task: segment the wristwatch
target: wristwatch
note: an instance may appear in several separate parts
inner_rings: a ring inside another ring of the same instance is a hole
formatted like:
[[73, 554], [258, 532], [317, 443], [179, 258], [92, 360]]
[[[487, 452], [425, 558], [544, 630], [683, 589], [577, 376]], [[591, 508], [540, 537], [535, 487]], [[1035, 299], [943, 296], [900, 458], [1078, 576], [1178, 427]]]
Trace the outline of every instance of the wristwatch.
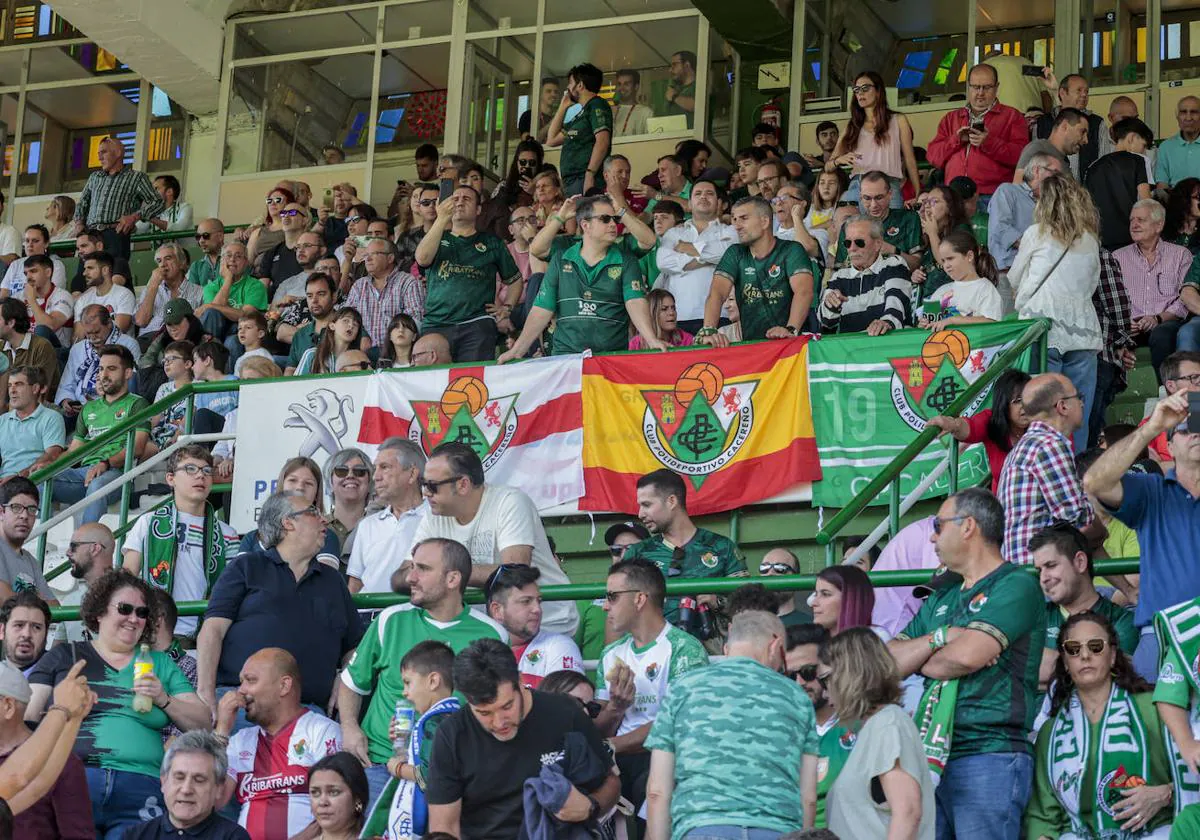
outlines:
[[596, 820], [599, 818], [601, 809], [598, 801], [591, 794], [585, 794], [590, 803], [589, 820]]
[[797, 327], [790, 325], [786, 325], [785, 328], [791, 335], [795, 336], [799, 334], [799, 330]]

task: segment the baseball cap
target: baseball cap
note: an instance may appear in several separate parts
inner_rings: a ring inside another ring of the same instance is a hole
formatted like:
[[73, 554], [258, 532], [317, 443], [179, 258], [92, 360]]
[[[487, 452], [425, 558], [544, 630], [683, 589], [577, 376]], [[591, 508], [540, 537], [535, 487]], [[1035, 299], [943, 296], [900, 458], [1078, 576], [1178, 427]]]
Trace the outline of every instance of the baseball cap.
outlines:
[[631, 521], [626, 521], [611, 525], [605, 532], [604, 537], [606, 545], [613, 545], [616, 538], [623, 533], [631, 533], [638, 537], [639, 541], [649, 539], [650, 535], [647, 529], [639, 523]]
[[23, 704], [29, 704], [31, 697], [31, 688], [27, 680], [21, 671], [6, 662], [0, 662], [0, 696], [10, 697]]
[[964, 579], [957, 573], [950, 571], [945, 566], [939, 566], [931, 580], [924, 584], [917, 585], [912, 591], [913, 597], [923, 600], [933, 593], [954, 585], [960, 585]]
[[175, 326], [184, 321], [186, 317], [194, 314], [193, 308], [187, 300], [182, 298], [176, 298], [169, 301], [165, 307], [164, 322], [168, 325]]

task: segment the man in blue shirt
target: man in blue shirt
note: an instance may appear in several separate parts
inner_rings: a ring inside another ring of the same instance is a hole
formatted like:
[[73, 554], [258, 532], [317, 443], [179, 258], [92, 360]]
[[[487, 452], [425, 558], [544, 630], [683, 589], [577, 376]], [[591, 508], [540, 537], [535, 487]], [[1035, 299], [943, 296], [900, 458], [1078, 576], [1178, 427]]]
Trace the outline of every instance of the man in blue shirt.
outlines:
[[[1157, 677], [1159, 653], [1152, 625], [1154, 613], [1200, 594], [1200, 566], [1195, 562], [1200, 550], [1200, 433], [1188, 430], [1188, 392], [1180, 391], [1159, 402], [1148, 421], [1106, 451], [1084, 477], [1084, 489], [1098, 499], [1118, 520], [1136, 531], [1141, 551], [1139, 598], [1134, 620], [1142, 635], [1133, 659], [1138, 673], [1152, 683]], [[1148, 444], [1165, 431], [1168, 435], [1168, 445], [1176, 466], [1164, 476], [1127, 472]]]
[[0, 416], [0, 479], [18, 475], [27, 475], [51, 463], [66, 449], [65, 424], [62, 415], [42, 403], [46, 389], [46, 375], [40, 368], [19, 365], [9, 373], [8, 388], [10, 411]]
[[1155, 175], [1158, 189], [1164, 190], [1189, 177], [1200, 177], [1200, 111], [1200, 98], [1185, 95], [1178, 103], [1176, 113], [1177, 122], [1180, 130], [1178, 134], [1163, 141], [1158, 148]]
[[1040, 195], [1041, 184], [1047, 177], [1063, 171], [1063, 164], [1058, 158], [1047, 154], [1038, 154], [1031, 158], [1024, 171], [1022, 184], [1006, 183], [998, 186], [988, 206], [988, 249], [995, 259], [999, 270], [1006, 271], [1010, 268], [1016, 256], [1021, 236], [1032, 223], [1035, 204]]

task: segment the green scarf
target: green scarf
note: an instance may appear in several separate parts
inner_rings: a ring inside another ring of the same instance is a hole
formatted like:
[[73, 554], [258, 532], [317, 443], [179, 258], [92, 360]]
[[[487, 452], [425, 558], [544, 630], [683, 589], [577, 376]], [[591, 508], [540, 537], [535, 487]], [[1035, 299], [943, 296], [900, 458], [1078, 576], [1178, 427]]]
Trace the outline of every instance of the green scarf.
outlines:
[[[1161, 653], [1171, 649], [1185, 666], [1185, 674], [1160, 673], [1159, 682], [1187, 681], [1190, 686], [1189, 718], [1193, 735], [1200, 733], [1200, 597], [1160, 611], [1154, 616], [1154, 627]], [[1186, 807], [1200, 802], [1200, 781], [1192, 774], [1169, 733], [1166, 739], [1171, 751], [1176, 814]]]
[[[151, 516], [144, 552], [143, 575], [151, 586], [173, 594], [175, 567], [177, 560], [178, 534], [177, 510], [173, 499], [169, 499], [147, 515]], [[204, 524], [204, 573], [206, 581], [205, 597], [210, 593], [216, 580], [224, 569], [226, 560], [226, 544], [218, 516], [212, 505], [206, 502]]]
[[[1124, 840], [1135, 835], [1123, 830], [1113, 807], [1123, 801], [1121, 790], [1145, 784], [1149, 773], [1149, 756], [1146, 725], [1130, 694], [1114, 684], [1101, 723], [1099, 744], [1090, 744], [1091, 729], [1077, 692], [1072, 692], [1069, 702], [1053, 717], [1048, 758], [1048, 774], [1054, 793], [1070, 820], [1072, 833], [1081, 837], [1097, 837], [1106, 840]], [[1095, 761], [1096, 767], [1093, 791], [1082, 791], [1082, 782], [1089, 761]], [[1084, 822], [1082, 800], [1093, 797], [1091, 823]]]
[[931, 681], [919, 702], [915, 718], [926, 754], [928, 766], [935, 786], [939, 783], [946, 764], [949, 759], [952, 741], [959, 684], [958, 679]]

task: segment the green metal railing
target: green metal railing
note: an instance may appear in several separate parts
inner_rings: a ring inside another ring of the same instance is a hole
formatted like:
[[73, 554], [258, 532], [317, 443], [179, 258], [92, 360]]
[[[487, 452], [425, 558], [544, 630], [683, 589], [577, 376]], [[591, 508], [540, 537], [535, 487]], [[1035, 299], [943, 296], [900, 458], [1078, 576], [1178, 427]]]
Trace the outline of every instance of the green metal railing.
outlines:
[[[849, 524], [886, 489], [888, 493], [888, 533], [891, 538], [900, 530], [901, 502], [900, 476], [906, 467], [942, 433], [939, 428], [928, 426], [902, 451], [814, 536], [817, 543], [826, 546], [826, 566], [835, 564], [835, 538]], [[957, 417], [1006, 370], [1012, 367], [1026, 350], [1035, 345], [1033, 369], [1038, 372], [1046, 368], [1046, 337], [1051, 323], [1045, 318], [1033, 322], [1011, 346], [995, 357], [985, 372], [968, 387], [944, 412], [945, 416]], [[960, 447], [952, 440], [949, 456], [949, 483], [951, 494], [957, 491]]]
[[[132, 235], [129, 240], [133, 246], [142, 243], [160, 243], [166, 241], [191, 238], [195, 237], [195, 229], [176, 231], [158, 231], [150, 233]], [[58, 255], [73, 254], [75, 250], [75, 239], [52, 242], [49, 247], [49, 252]], [[242, 225], [224, 227], [224, 233], [229, 233], [246, 226]]]
[[[729, 594], [749, 583], [757, 583], [772, 591], [793, 591], [814, 589], [817, 578], [811, 575], [792, 575], [725, 578], [672, 579], [666, 583], [666, 593], [671, 596], [710, 594]], [[606, 586], [602, 583], [543, 586], [540, 592], [544, 601], [591, 600], [605, 597]], [[929, 581], [935, 570], [873, 572], [868, 574], [874, 587], [894, 587], [915, 586]], [[366, 610], [380, 609], [409, 601], [405, 595], [388, 594], [361, 594], [352, 597], [355, 607]], [[1096, 575], [1137, 573], [1139, 562], [1136, 557], [1095, 561]], [[207, 601], [191, 601], [178, 603], [180, 616], [202, 616], [207, 606]], [[52, 621], [79, 621], [79, 607], [57, 607], [51, 609]], [[482, 590], [470, 589], [464, 599], [469, 603], [484, 603]], [[1036, 569], [1031, 565], [1024, 568], [1028, 573], [1037, 574]]]

